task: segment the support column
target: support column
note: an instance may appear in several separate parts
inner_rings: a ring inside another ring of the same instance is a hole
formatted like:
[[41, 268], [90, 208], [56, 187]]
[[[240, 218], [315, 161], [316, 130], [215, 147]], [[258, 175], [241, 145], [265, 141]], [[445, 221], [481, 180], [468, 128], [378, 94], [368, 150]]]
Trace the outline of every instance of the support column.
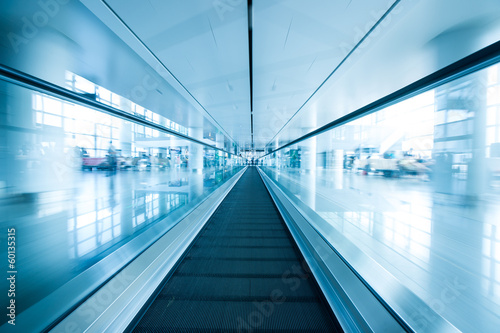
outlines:
[[[204, 146], [190, 141], [189, 146], [189, 159], [188, 166], [191, 171], [189, 176], [190, 180], [190, 187], [189, 200], [192, 200], [202, 195], [203, 193], [203, 170]], [[190, 127], [189, 130], [189, 136], [198, 140], [202, 141], [203, 137], [203, 127]]]
[[487, 79], [485, 71], [475, 74], [475, 78], [471, 82], [471, 86], [468, 109], [469, 113], [475, 114], [472, 120], [473, 124], [471, 137], [472, 157], [468, 164], [467, 173], [466, 195], [468, 199], [476, 200], [481, 198], [487, 190], [488, 172], [486, 162], [486, 145], [487, 105]]
[[[189, 142], [189, 167], [192, 172], [201, 174], [203, 170], [203, 146], [197, 143]], [[189, 136], [198, 140], [202, 141], [203, 132], [203, 128], [189, 128]]]
[[316, 169], [316, 147], [317, 139], [318, 138], [314, 137], [299, 143], [299, 149], [301, 154], [300, 159], [300, 175], [302, 187], [302, 191], [301, 195], [302, 201], [315, 211], [316, 207], [315, 205], [316, 201], [316, 178], [317, 174]]
[[224, 149], [224, 135], [221, 133], [216, 133], [216, 147], [220, 149]]

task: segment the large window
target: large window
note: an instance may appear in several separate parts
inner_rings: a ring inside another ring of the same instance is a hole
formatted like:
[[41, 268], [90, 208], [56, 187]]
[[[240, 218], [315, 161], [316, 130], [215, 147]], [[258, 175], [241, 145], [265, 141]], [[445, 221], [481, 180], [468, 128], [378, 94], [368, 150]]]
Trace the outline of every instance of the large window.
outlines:
[[[187, 127], [182, 126], [159, 114], [145, 108], [123, 97], [89, 81], [78, 75], [67, 71], [66, 76], [66, 84], [68, 88], [76, 92], [84, 94], [88, 94], [95, 97], [96, 100], [102, 103], [124, 111], [132, 113], [144, 119], [163, 126], [181, 134], [187, 135], [188, 131]], [[140, 137], [158, 137], [159, 135], [158, 131], [152, 130], [147, 134], [139, 128], [133, 131]]]
[[121, 120], [98, 111], [78, 105], [60, 100], [40, 93], [33, 93], [33, 108], [36, 112], [36, 125], [46, 128], [55, 127], [64, 132], [65, 138], [65, 147], [77, 147], [84, 148], [91, 157], [105, 157], [111, 141], [116, 148], [120, 149], [120, 138]]
[[[499, 78], [500, 74], [500, 65], [494, 65], [488, 69], [488, 77], [487, 108], [487, 124], [486, 135], [487, 157], [500, 157], [500, 150], [498, 144], [500, 141], [500, 82]], [[493, 152], [492, 149], [492, 144], [493, 146]]]

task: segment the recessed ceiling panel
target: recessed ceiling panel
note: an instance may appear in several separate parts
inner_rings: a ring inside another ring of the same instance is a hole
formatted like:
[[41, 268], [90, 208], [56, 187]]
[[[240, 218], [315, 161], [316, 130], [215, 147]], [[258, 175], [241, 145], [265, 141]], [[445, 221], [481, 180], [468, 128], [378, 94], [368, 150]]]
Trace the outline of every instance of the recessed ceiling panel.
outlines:
[[[245, 0], [222, 6], [216, 2], [201, 0], [180, 1], [140, 0], [107, 0], [106, 3], [177, 79], [227, 132], [236, 135], [232, 138], [241, 144], [251, 140], [250, 131], [250, 91], [248, 37], [248, 14]], [[224, 117], [229, 111], [238, 117]]]
[[448, 0], [435, 1], [431, 0], [411, 1], [402, 1], [373, 34], [368, 37], [353, 55], [341, 67], [315, 95], [269, 144], [279, 147], [308, 133], [394, 92], [418, 80], [495, 42], [500, 40], [500, 3], [495, 0], [462, 1]]
[[[254, 105], [255, 139], [257, 144], [267, 143], [300, 108], [328, 76], [341, 62], [344, 58], [384, 14], [392, 3], [386, 0], [366, 1], [337, 1], [323, 0], [305, 1], [297, 0], [277, 1], [253, 0], [253, 20], [254, 88]], [[270, 125], [269, 118], [273, 119]]]

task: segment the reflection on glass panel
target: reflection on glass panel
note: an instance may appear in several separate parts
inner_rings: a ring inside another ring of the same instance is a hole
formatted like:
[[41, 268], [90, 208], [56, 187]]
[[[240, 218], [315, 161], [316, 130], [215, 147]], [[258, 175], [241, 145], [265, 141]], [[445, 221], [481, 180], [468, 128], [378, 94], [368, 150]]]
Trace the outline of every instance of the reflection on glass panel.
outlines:
[[[0, 98], [4, 110], [16, 110], [0, 118], [0, 148], [0, 224], [3, 229], [16, 228], [18, 235], [18, 260], [23, 263], [22, 274], [18, 275], [16, 298], [19, 302], [16, 310], [18, 315], [105, 258], [130, 243], [134, 238], [146, 234], [152, 227], [167, 231], [186, 213], [242, 168], [242, 158], [232, 155], [222, 157], [217, 150], [119, 119], [98, 111], [0, 80], [0, 91], [5, 92]], [[114, 94], [72, 74], [67, 81], [75, 91], [87, 93], [99, 92], [101, 98], [120, 105], [125, 102]], [[142, 109], [154, 121], [162, 120], [152, 112]], [[9, 290], [5, 279], [0, 282], [0, 289]], [[7, 247], [0, 249], [0, 254], [7, 258]], [[88, 286], [82, 285], [82, 292], [87, 292]], [[105, 267], [116, 271], [122, 267]], [[7, 307], [3, 297], [1, 305]], [[88, 281], [89, 286], [96, 281]]]
[[[399, 313], [405, 319], [423, 330], [438, 314], [463, 331], [494, 332], [500, 327], [500, 278], [498, 219], [500, 211], [500, 83], [498, 79], [500, 66], [496, 65], [385, 108], [266, 156], [262, 161], [266, 173], [299, 205], [304, 208], [313, 224], [351, 264], [382, 298], [397, 302], [378, 281], [384, 277], [374, 277], [361, 257], [369, 257], [400, 282], [402, 286], [416, 295], [435, 312]], [[444, 300], [438, 295], [448, 291], [450, 282], [459, 288], [452, 301]], [[341, 235], [344, 240], [355, 246], [356, 252], [337, 245], [334, 235]], [[405, 303], [389, 303], [395, 308], [405, 309]]]
[[[159, 114], [145, 108], [125, 98], [91, 82], [71, 72], [66, 72], [66, 87], [76, 92], [89, 94], [98, 101], [102, 103], [119, 109], [126, 112], [132, 113], [144, 119], [167, 127], [181, 134], [188, 134], [188, 129], [185, 127], [170, 120]], [[103, 124], [112, 125], [108, 122], [112, 121], [112, 117], [102, 114], [100, 114], [102, 118], [98, 121]], [[157, 132], [153, 132], [152, 129], [149, 129], [148, 137], [156, 137], [158, 136]], [[34, 103], [35, 109], [37, 109], [39, 101], [35, 99]], [[51, 98], [50, 103], [56, 100]], [[88, 111], [87, 115], [91, 115]], [[141, 133], [144, 134], [143, 130]]]

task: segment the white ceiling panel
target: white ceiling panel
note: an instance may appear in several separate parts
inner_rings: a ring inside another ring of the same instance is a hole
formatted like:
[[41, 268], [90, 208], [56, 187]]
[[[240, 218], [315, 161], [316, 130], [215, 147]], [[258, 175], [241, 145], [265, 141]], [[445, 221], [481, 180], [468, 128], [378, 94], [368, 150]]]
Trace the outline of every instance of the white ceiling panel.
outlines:
[[470, 1], [466, 0], [422, 0], [418, 1], [403, 1], [381, 26], [376, 35], [370, 36], [352, 56], [350, 61], [342, 66], [304, 107], [281, 131], [278, 136], [268, 143], [281, 146], [326, 124], [340, 118], [448, 65], [499, 40], [500, 40], [500, 2], [493, 0]]
[[255, 0], [253, 4], [254, 10], [253, 17], [254, 89], [255, 138], [257, 146], [265, 145], [281, 128], [286, 122], [275, 119], [270, 126], [269, 119], [276, 110], [282, 113], [279, 118], [288, 118], [292, 117], [364, 35], [380, 18], [392, 4], [386, 0], [366, 1], [335, 1], [323, 0], [305, 1], [297, 0], [277, 1]]
[[[250, 91], [248, 37], [248, 18], [246, 2], [221, 10], [213, 1], [199, 0], [182, 1], [138, 0], [108, 0], [107, 3], [120, 18], [155, 55], [206, 110], [240, 145], [251, 140], [250, 115]], [[227, 113], [236, 114], [238, 117], [227, 117]]]

